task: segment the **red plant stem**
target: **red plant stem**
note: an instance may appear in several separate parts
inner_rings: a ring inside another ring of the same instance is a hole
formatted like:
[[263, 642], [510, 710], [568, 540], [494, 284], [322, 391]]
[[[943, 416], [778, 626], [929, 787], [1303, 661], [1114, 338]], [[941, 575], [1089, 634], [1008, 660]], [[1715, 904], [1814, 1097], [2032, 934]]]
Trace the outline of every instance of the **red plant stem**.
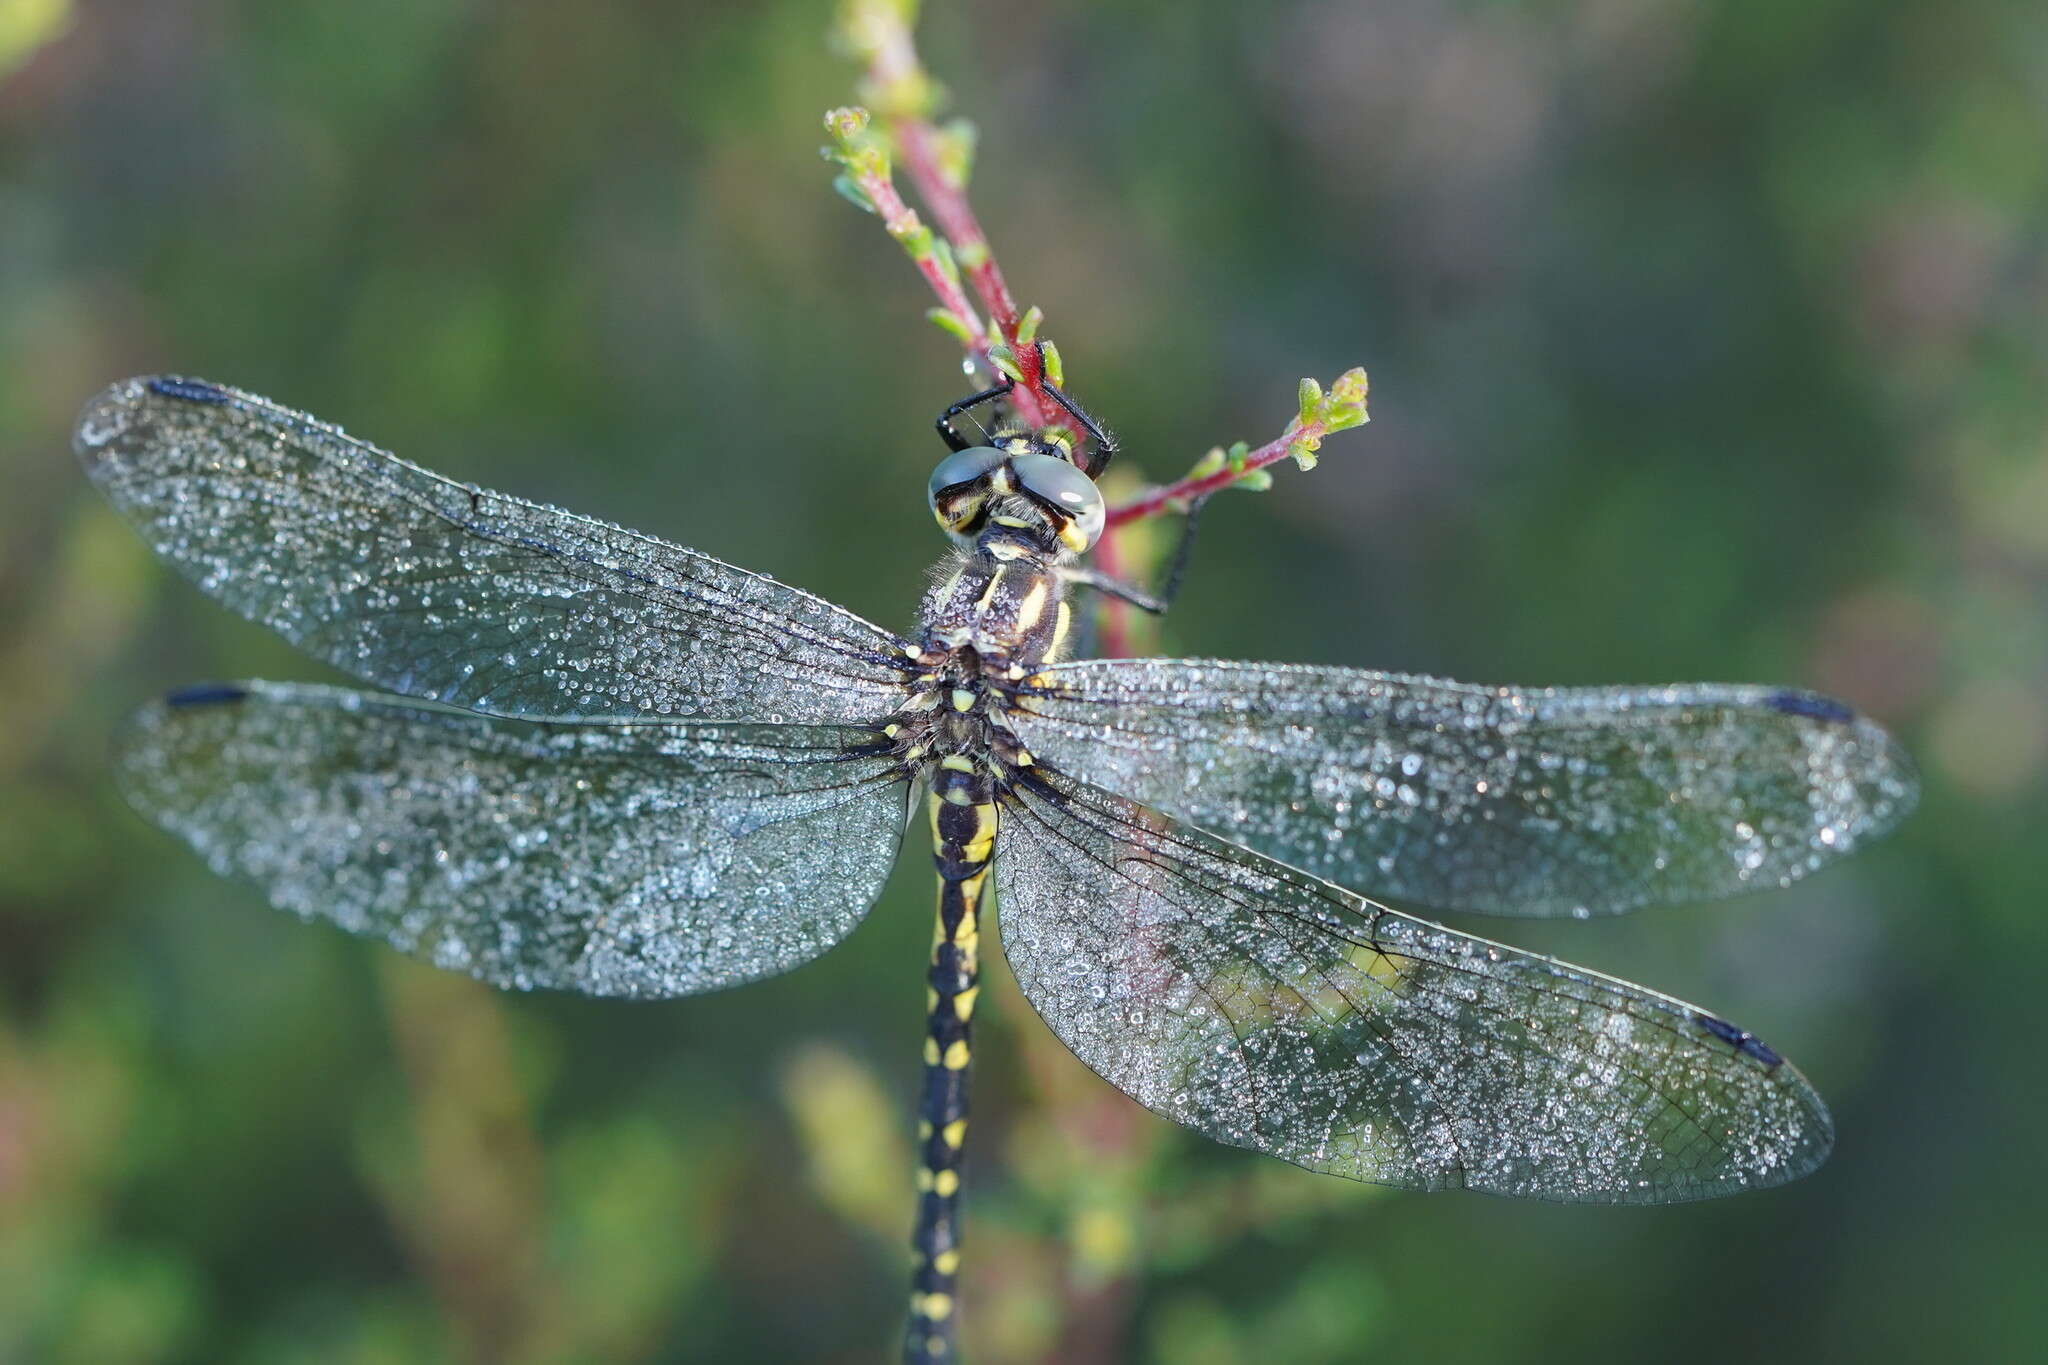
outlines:
[[1014, 344], [1021, 314], [964, 191], [942, 170], [934, 145], [936, 130], [925, 120], [906, 118], [895, 121], [891, 126], [912, 178], [942, 231], [953, 244], [957, 253], [977, 263], [965, 269], [1006, 340]]
[[1036, 347], [1020, 341], [1021, 313], [964, 190], [941, 167], [935, 146], [937, 130], [924, 119], [904, 117], [891, 120], [891, 129], [909, 175], [944, 236], [952, 243], [956, 257], [965, 262], [960, 267], [1014, 356], [1021, 377], [1010, 399], [1020, 419], [1037, 428], [1062, 419], [1061, 411], [1041, 389], [1046, 377]]
[[[961, 268], [1014, 356], [1021, 379], [1009, 397], [1019, 418], [1033, 427], [1044, 427], [1061, 411], [1043, 391], [1045, 377], [1037, 348], [1019, 342], [1021, 314], [964, 190], [942, 168], [937, 148], [938, 130], [922, 116], [884, 109], [893, 140], [920, 196], [959, 258], [966, 258]], [[876, 91], [890, 91], [921, 81], [923, 71], [909, 26], [892, 23], [883, 27], [871, 55], [870, 82]], [[974, 357], [991, 374], [996, 373], [984, 342], [978, 341], [970, 349]], [[978, 326], [969, 334], [978, 338], [983, 334]]]
[[1266, 467], [1288, 457], [1292, 448], [1301, 441], [1319, 441], [1326, 434], [1322, 423], [1301, 424], [1296, 421], [1280, 436], [1248, 453], [1241, 467], [1230, 466], [1199, 477], [1190, 476], [1171, 484], [1150, 489], [1127, 502], [1108, 510], [1105, 527], [1113, 528], [1160, 513], [1176, 502], [1194, 500], [1238, 482], [1246, 472]]
[[[918, 216], [903, 200], [890, 177], [853, 171], [853, 178], [875, 207], [890, 235], [900, 241], [919, 227]], [[947, 274], [934, 253], [912, 258], [944, 308], [953, 314], [969, 336], [978, 337], [984, 333], [980, 319], [959, 282]], [[978, 357], [985, 363], [987, 358], [984, 349]]]
[[[1098, 609], [1098, 625], [1097, 654], [1104, 658], [1127, 657], [1130, 653], [1130, 605], [1104, 594]], [[1093, 549], [1095, 570], [1113, 579], [1121, 580], [1122, 568], [1116, 537], [1105, 532]]]

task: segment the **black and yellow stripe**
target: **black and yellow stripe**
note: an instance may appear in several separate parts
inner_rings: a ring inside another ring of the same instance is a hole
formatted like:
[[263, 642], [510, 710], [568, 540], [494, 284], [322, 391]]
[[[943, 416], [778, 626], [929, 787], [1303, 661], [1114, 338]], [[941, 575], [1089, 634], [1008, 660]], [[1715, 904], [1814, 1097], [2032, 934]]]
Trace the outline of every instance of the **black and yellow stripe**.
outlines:
[[928, 1024], [924, 1052], [924, 1082], [919, 1125], [919, 1213], [911, 1244], [917, 1257], [904, 1359], [921, 1365], [954, 1359], [960, 1239], [962, 1159], [967, 1121], [971, 1023], [978, 987], [979, 912], [999, 822], [992, 775], [981, 762], [962, 756], [949, 756], [935, 769], [929, 803], [939, 881], [937, 920], [928, 978]]

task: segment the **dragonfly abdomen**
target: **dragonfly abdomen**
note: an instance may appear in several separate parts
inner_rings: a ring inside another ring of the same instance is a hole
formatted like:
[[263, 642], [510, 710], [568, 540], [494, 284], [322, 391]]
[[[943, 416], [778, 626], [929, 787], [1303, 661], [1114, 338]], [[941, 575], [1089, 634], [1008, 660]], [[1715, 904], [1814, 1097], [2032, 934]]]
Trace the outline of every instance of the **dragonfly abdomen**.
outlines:
[[927, 1037], [924, 1046], [924, 1083], [919, 1124], [919, 1214], [912, 1241], [916, 1255], [906, 1361], [929, 1362], [951, 1359], [959, 1259], [962, 1160], [967, 1120], [972, 1015], [978, 990], [979, 911], [1000, 819], [995, 776], [986, 762], [958, 753], [944, 758], [931, 771], [929, 810], [939, 882], [936, 924], [928, 974]]

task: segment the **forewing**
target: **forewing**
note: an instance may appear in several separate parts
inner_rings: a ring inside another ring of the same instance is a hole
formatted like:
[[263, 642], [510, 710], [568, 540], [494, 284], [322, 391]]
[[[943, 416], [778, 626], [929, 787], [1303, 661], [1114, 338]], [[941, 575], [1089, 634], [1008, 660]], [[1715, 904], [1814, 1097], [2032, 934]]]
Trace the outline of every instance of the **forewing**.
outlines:
[[1215, 1139], [1358, 1180], [1422, 1189], [1458, 1187], [1568, 1202], [1670, 1203], [1781, 1183], [1812, 1171], [1832, 1145], [1832, 1124], [1817, 1094], [1776, 1052], [1712, 1015], [1630, 984], [1411, 918], [1041, 765], [1023, 770], [1006, 804], [997, 860], [1002, 946], [1024, 993], [1052, 1029], [1090, 1068], [1155, 1112]]
[[197, 849], [217, 872], [253, 881], [276, 906], [390, 942], [409, 954], [508, 988], [556, 988], [609, 996], [664, 997], [712, 990], [786, 970], [822, 953], [852, 930], [879, 891], [900, 840], [906, 797], [889, 760], [861, 754], [868, 732], [832, 727], [656, 723], [533, 724], [488, 718], [335, 688], [256, 683], [191, 691], [139, 711], [120, 743], [118, 778], [134, 806]]
[[859, 723], [889, 711], [900, 693], [903, 641], [808, 594], [685, 549], [610, 525], [448, 480], [253, 395], [190, 380], [134, 379], [112, 386], [86, 406], [73, 443], [91, 475], [158, 552], [221, 602], [360, 680], [404, 694], [527, 719], [653, 717], [766, 722]]
[[1069, 771], [1338, 883], [1437, 909], [1520, 915], [1594, 915], [1785, 886], [1891, 828], [1914, 804], [1918, 784], [1906, 755], [1879, 727], [1825, 696], [1765, 687], [1714, 685], [1561, 689], [1486, 687], [1349, 669], [1161, 659], [1116, 659], [1057, 665], [1040, 676], [1046, 694], [1026, 696], [1013, 724], [1028, 747]]

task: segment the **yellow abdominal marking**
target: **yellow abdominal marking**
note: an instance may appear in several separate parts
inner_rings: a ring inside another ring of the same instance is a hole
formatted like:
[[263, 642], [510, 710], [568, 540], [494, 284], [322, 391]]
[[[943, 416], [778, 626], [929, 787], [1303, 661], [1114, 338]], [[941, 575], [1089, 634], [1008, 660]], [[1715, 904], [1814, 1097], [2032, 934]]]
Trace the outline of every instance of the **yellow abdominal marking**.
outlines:
[[976, 986], [961, 992], [953, 998], [953, 1006], [957, 1017], [963, 1021], [971, 1019], [980, 987]]
[[943, 1139], [948, 1146], [956, 1150], [962, 1147], [968, 1120], [960, 1119], [949, 1123], [943, 1131]]
[[970, 1058], [969, 1045], [963, 1040], [957, 1040], [948, 1046], [943, 1055], [943, 1063], [947, 1070], [963, 1070], [968, 1066]]

